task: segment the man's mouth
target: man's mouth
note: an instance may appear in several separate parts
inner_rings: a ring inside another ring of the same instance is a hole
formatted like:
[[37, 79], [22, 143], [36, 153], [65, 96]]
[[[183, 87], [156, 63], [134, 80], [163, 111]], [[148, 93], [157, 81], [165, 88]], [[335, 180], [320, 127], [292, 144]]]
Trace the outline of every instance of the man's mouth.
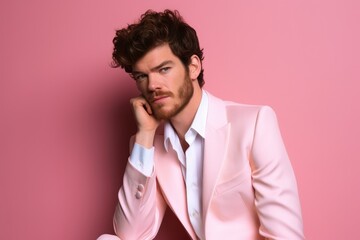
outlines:
[[151, 102], [154, 103], [159, 102], [164, 99], [170, 97], [167, 95], [163, 95], [161, 96], [157, 96], [153, 97]]

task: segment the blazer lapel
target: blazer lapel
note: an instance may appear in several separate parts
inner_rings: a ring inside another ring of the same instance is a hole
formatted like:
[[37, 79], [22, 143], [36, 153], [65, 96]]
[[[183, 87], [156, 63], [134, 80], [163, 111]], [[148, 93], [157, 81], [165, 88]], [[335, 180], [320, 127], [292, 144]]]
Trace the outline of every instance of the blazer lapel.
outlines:
[[178, 218], [192, 238], [196, 240], [196, 235], [193, 229], [188, 216], [186, 209], [187, 209], [185, 185], [182, 174], [180, 163], [177, 157], [176, 152], [170, 148], [168, 153], [164, 148], [163, 142], [163, 138], [158, 138], [155, 140], [155, 144], [157, 151], [155, 151], [156, 171], [158, 182], [163, 195], [165, 199], [169, 206]]
[[207, 93], [209, 97], [209, 104], [205, 138], [204, 154], [203, 171], [203, 189], [202, 195], [204, 224], [206, 221], [206, 217], [210, 204], [221, 170], [222, 165], [227, 155], [228, 144], [230, 133], [231, 124], [227, 122], [227, 117], [226, 108], [222, 100], [220, 100]]
[[212, 129], [208, 129], [206, 135], [205, 145], [204, 152], [203, 175], [203, 211], [205, 219], [207, 214], [211, 199], [213, 195], [218, 178], [221, 171], [222, 164], [227, 154], [228, 139], [230, 127], [232, 125], [228, 124], [222, 128], [217, 130]]

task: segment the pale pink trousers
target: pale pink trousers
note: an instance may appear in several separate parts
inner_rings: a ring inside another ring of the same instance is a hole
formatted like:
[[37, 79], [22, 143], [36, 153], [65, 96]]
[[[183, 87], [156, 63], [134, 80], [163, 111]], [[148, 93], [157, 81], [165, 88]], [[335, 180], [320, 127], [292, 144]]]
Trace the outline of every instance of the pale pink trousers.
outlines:
[[120, 238], [114, 235], [106, 234], [101, 235], [98, 239], [97, 237], [97, 240], [120, 240]]

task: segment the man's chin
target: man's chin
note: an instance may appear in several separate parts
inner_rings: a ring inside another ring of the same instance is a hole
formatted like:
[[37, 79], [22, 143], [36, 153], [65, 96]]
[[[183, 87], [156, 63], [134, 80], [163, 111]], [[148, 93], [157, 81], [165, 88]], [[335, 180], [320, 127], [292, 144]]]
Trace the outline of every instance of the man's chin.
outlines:
[[166, 121], [171, 119], [169, 118], [171, 118], [175, 115], [174, 111], [168, 110], [166, 111], [165, 109], [161, 108], [157, 109], [153, 109], [154, 115], [154, 117], [158, 120], [164, 120]]
[[164, 120], [166, 121], [170, 119], [171, 117], [170, 115], [161, 111], [160, 113], [160, 111], [158, 112], [155, 111], [154, 117], [158, 120], [162, 120], [160, 121]]

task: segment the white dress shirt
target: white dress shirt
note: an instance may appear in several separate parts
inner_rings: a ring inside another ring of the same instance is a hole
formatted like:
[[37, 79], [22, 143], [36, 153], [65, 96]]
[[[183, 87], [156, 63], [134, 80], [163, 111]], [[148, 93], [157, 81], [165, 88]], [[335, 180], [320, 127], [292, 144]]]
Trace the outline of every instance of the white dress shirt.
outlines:
[[[174, 129], [169, 122], [165, 123], [164, 130], [164, 146], [167, 152], [170, 146], [175, 150], [182, 167], [182, 171], [186, 187], [187, 204], [190, 221], [199, 239], [204, 239], [204, 226], [202, 216], [202, 182], [203, 156], [206, 122], [208, 107], [208, 98], [206, 92], [203, 90], [201, 101], [193, 121], [189, 129], [185, 135], [185, 139], [189, 146], [184, 153], [180, 141]], [[154, 147], [150, 149], [147, 149], [140, 145], [135, 143], [130, 156], [130, 163], [137, 169], [145, 175], [150, 176], [153, 170], [154, 162]]]

